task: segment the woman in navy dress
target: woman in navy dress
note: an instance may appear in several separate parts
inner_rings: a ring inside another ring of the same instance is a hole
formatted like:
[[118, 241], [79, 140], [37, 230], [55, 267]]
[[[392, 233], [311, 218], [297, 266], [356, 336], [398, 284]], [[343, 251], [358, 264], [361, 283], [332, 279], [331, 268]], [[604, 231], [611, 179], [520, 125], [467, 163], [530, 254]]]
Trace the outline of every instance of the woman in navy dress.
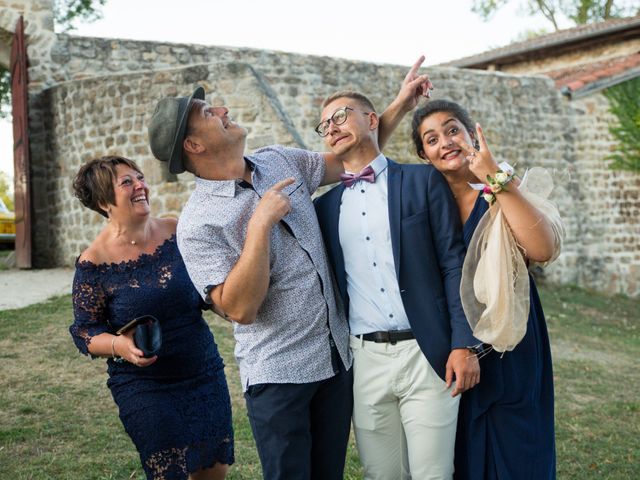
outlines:
[[[93, 242], [77, 259], [73, 290], [74, 321], [69, 330], [79, 351], [92, 357], [108, 357], [108, 386], [119, 409], [120, 419], [140, 454], [141, 462], [148, 479], [160, 480], [181, 479], [204, 480], [223, 479], [234, 460], [230, 400], [222, 361], [212, 334], [201, 314], [204, 303], [191, 283], [176, 244], [174, 219], [151, 218], [147, 189], [142, 172], [133, 161], [114, 156], [94, 160], [81, 167], [74, 181], [75, 194], [84, 205], [106, 217], [109, 221]], [[162, 347], [156, 356], [145, 358], [133, 341], [133, 330], [121, 335], [114, 333], [131, 320], [142, 315], [152, 315], [159, 320], [162, 331]]]
[[[460, 404], [455, 456], [455, 479], [541, 480], [555, 478], [555, 449], [553, 375], [549, 340], [544, 315], [533, 279], [530, 275], [530, 309], [525, 337], [513, 350], [502, 353], [494, 351], [481, 356], [481, 382], [463, 395]], [[474, 126], [467, 112], [458, 104], [445, 100], [434, 100], [415, 112], [413, 120], [413, 139], [419, 156], [439, 170], [445, 177], [458, 204], [466, 246], [470, 242], [478, 223], [490, 205], [469, 183], [485, 183], [488, 174], [493, 178], [499, 169], [491, 154], [479, 125]], [[527, 261], [546, 262], [553, 256], [556, 243], [552, 228], [541, 213], [528, 202], [516, 188], [508, 188], [494, 195], [510, 228]]]

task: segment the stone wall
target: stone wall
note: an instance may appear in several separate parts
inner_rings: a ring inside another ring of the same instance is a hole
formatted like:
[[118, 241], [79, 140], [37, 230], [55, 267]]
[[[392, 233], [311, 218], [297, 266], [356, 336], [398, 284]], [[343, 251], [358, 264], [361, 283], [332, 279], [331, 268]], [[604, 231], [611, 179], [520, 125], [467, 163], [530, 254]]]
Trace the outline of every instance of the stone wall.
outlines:
[[[11, 10], [0, 14], [0, 33], [6, 30], [20, 8], [26, 12], [30, 60], [30, 114], [34, 223], [34, 266], [70, 265], [103, 225], [102, 217], [81, 207], [71, 194], [72, 177], [84, 161], [105, 154], [122, 154], [138, 161], [149, 178], [153, 209], [157, 215], [178, 215], [194, 183], [188, 173], [174, 178], [152, 157], [147, 145], [146, 125], [157, 100], [165, 95], [188, 95], [196, 85], [204, 85], [210, 102], [226, 104], [237, 121], [249, 129], [248, 151], [272, 142], [318, 150], [324, 147], [313, 131], [323, 98], [339, 89], [352, 88], [367, 93], [380, 110], [394, 97], [407, 68], [260, 50], [76, 37], [53, 34], [47, 8], [52, 0], [0, 2]], [[607, 129], [606, 101], [600, 96], [570, 102], [560, 96], [548, 78], [440, 68], [429, 71], [436, 87], [435, 98], [448, 97], [469, 106], [473, 117], [482, 123], [496, 157], [515, 163], [521, 173], [527, 166], [542, 165], [570, 174], [570, 180], [561, 182], [554, 195], [567, 225], [567, 237], [562, 257], [545, 272], [551, 281], [575, 283], [601, 290], [639, 296], [638, 209], [638, 176], [609, 171], [604, 160], [613, 143]], [[401, 125], [384, 153], [401, 162], [418, 162], [410, 142], [409, 117]]]
[[[284, 121], [293, 125], [300, 136], [297, 141], [308, 148], [317, 149], [322, 145], [313, 130], [321, 103], [328, 94], [340, 89], [351, 87], [366, 91], [378, 108], [390, 101], [406, 73], [404, 68], [288, 53], [242, 48], [233, 48], [123, 40], [100, 39], [60, 35], [52, 53], [52, 60], [58, 67], [52, 73], [51, 83], [121, 73], [132, 73], [149, 70], [157, 71], [163, 69], [191, 65], [189, 74], [195, 81], [202, 66], [211, 63], [239, 62], [249, 64], [254, 69], [272, 98], [279, 102]], [[179, 94], [189, 93], [189, 88]], [[224, 101], [222, 97], [213, 101]]]
[[578, 264], [570, 267], [576, 277], [569, 279], [574, 283], [610, 293], [623, 293], [636, 297], [640, 295], [640, 175], [636, 173], [610, 170], [608, 158], [615, 146], [615, 142], [609, 133], [609, 126], [618, 121], [609, 111], [608, 101], [600, 92], [571, 102], [572, 114], [577, 134], [575, 145], [575, 181], [580, 185], [579, 194], [575, 199], [580, 206], [578, 210], [580, 214], [579, 245], [576, 258]]
[[[369, 94], [378, 105], [385, 105], [394, 95], [407, 68], [366, 64], [321, 58], [303, 57], [307, 60], [294, 65], [297, 76], [285, 76], [286, 66], [271, 66], [269, 71], [283, 70], [282, 74], [269, 76], [251, 65], [234, 63], [199, 65], [175, 69], [107, 76], [65, 82], [48, 90], [44, 96], [49, 113], [47, 155], [33, 163], [44, 166], [37, 177], [47, 179], [38, 203], [43, 208], [38, 215], [38, 236], [35, 240], [39, 261], [54, 264], [69, 264], [96, 234], [102, 224], [101, 216], [82, 209], [70, 192], [71, 179], [80, 164], [90, 158], [109, 153], [119, 153], [133, 158], [141, 163], [151, 184], [154, 210], [157, 214], [178, 214], [191, 189], [192, 182], [189, 174], [179, 175], [176, 182], [166, 182], [169, 177], [147, 148], [146, 125], [157, 100], [163, 96], [190, 93], [196, 84], [203, 85], [209, 94], [208, 100], [223, 102], [238, 121], [249, 130], [248, 150], [273, 142], [322, 150], [322, 144], [312, 129], [318, 120], [321, 100], [336, 89], [347, 87], [355, 88]], [[435, 96], [452, 98], [470, 107], [472, 116], [482, 123], [496, 156], [517, 164], [519, 170], [535, 165], [566, 169], [575, 162], [572, 145], [576, 133], [566, 104], [547, 78], [517, 77], [504, 74], [441, 68], [429, 73], [436, 87]], [[557, 199], [565, 215], [569, 234], [564, 255], [548, 272], [553, 279], [560, 276], [568, 262], [574, 265], [579, 246], [576, 242], [579, 223], [574, 200], [577, 184], [559, 185]], [[410, 117], [402, 123], [385, 152], [402, 163], [418, 161], [410, 142]], [[325, 84], [329, 72], [336, 72], [331, 85]]]
[[30, 64], [30, 75], [38, 79], [46, 78], [47, 74], [43, 72], [43, 68], [48, 69], [51, 46], [56, 42], [56, 36], [53, 31], [53, 25], [52, 0], [0, 0], [0, 65], [9, 67], [10, 45], [16, 24], [20, 16], [24, 16], [25, 28], [25, 33], [27, 37], [27, 53], [32, 60]]
[[[177, 216], [194, 183], [190, 174], [182, 174], [177, 179], [167, 173], [166, 166], [153, 158], [148, 147], [146, 126], [158, 99], [167, 96], [174, 96], [193, 87], [192, 71], [188, 68], [106, 77], [70, 82], [48, 89], [44, 103], [49, 106], [48, 139], [46, 154], [33, 159], [34, 166], [38, 165], [38, 178], [45, 179], [45, 188], [37, 193], [40, 209], [36, 219], [34, 242], [37, 264], [71, 265], [78, 254], [86, 248], [104, 224], [104, 217], [83, 207], [72, 195], [72, 180], [79, 167], [88, 160], [107, 154], [122, 155], [135, 160], [145, 173], [150, 187], [151, 202], [155, 214]], [[236, 112], [236, 117], [249, 128], [252, 134], [268, 143], [280, 142], [286, 145], [296, 146], [296, 142], [286, 124], [280, 120], [279, 115], [252, 68], [245, 64], [215, 64], [198, 67], [198, 82], [212, 92], [214, 79], [216, 95], [221, 95]]]

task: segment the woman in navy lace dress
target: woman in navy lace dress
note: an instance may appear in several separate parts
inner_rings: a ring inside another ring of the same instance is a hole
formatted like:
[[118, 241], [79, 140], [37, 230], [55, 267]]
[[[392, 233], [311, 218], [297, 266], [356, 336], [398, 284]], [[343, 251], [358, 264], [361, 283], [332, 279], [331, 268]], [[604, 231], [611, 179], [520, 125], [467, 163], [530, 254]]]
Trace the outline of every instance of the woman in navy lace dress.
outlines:
[[[74, 323], [69, 328], [74, 341], [81, 352], [96, 357], [108, 357], [108, 386], [119, 409], [120, 419], [139, 452], [143, 467], [148, 479], [179, 479], [206, 480], [223, 479], [234, 458], [230, 400], [222, 361], [212, 334], [201, 314], [204, 304], [190, 281], [176, 244], [176, 220], [151, 218], [147, 187], [142, 173], [135, 163], [122, 157], [103, 157], [82, 166], [74, 182], [75, 194], [84, 205], [106, 217], [108, 222], [93, 242], [77, 259], [73, 290]], [[159, 319], [162, 331], [162, 347], [156, 356], [145, 358], [133, 341], [134, 330], [120, 336], [114, 333], [131, 320], [142, 315], [152, 315]]]
[[[544, 316], [533, 278], [529, 276], [530, 309], [525, 336], [513, 350], [502, 353], [493, 351], [480, 358], [481, 380], [477, 386], [462, 395], [460, 406], [455, 455], [455, 479], [543, 480], [555, 478], [555, 454], [553, 376], [549, 340]], [[419, 156], [440, 171], [447, 181], [459, 207], [465, 242], [468, 246], [479, 221], [488, 208], [487, 202], [469, 183], [485, 183], [488, 175], [495, 178], [498, 167], [491, 154], [479, 125], [474, 126], [467, 112], [458, 104], [445, 100], [436, 100], [415, 111], [413, 121], [413, 139]], [[510, 186], [494, 197], [527, 261], [546, 262], [555, 254], [556, 238], [548, 221], [517, 189]]]

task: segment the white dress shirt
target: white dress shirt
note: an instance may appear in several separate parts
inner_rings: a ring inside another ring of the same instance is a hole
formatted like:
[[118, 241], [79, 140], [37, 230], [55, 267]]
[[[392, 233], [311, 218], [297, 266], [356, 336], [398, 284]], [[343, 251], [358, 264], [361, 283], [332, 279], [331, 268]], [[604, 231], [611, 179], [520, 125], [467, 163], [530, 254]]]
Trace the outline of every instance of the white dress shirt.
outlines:
[[349, 325], [352, 336], [380, 331], [405, 330], [411, 328], [402, 301], [396, 275], [391, 242], [388, 207], [388, 162], [382, 153], [370, 163], [376, 174], [375, 183], [370, 183], [362, 180], [345, 189], [342, 195], [339, 223], [339, 237], [344, 259], [349, 300]]

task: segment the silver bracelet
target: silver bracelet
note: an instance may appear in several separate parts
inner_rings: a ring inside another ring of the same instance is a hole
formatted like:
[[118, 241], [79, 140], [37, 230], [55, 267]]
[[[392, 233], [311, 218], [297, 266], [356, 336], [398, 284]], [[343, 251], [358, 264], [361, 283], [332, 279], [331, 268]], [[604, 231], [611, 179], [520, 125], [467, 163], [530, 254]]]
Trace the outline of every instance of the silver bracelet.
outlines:
[[121, 356], [116, 355], [115, 350], [115, 342], [118, 337], [118, 335], [114, 335], [112, 339], [111, 347], [112, 353], [112, 359], [117, 362], [122, 362], [123, 360]]

